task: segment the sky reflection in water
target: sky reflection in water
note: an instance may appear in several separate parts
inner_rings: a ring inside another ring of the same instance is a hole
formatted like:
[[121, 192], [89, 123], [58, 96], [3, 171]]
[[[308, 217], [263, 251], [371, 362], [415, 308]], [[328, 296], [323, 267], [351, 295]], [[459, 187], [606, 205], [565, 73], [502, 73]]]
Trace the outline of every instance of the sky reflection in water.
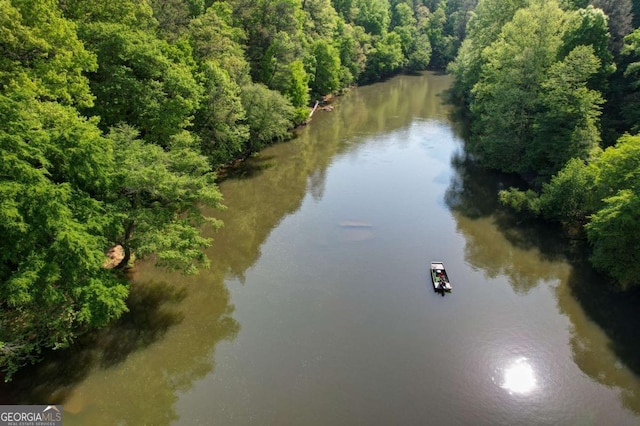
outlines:
[[536, 390], [538, 386], [534, 368], [532, 367], [527, 358], [521, 357], [512, 362], [503, 370], [502, 381], [500, 387], [506, 390], [511, 394], [527, 395]]

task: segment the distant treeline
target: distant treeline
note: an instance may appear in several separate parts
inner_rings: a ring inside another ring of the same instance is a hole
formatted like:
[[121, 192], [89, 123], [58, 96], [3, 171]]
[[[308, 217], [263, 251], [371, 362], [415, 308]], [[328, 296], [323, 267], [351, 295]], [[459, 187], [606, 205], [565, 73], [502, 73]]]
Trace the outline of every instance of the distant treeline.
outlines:
[[472, 125], [472, 134], [468, 143], [469, 151], [487, 167], [524, 176], [530, 188], [511, 188], [500, 193], [501, 200], [524, 214], [531, 214], [562, 223], [573, 234], [586, 236], [592, 248], [591, 260], [594, 266], [606, 273], [624, 288], [640, 284], [640, 135], [640, 43], [640, 2], [628, 0], [480, 0], [466, 28], [466, 38], [449, 69], [455, 76], [454, 96], [467, 107]]
[[[8, 379], [20, 366], [38, 359], [42, 349], [67, 347], [79, 333], [110, 323], [127, 310], [128, 284], [123, 271], [133, 258], [153, 256], [161, 266], [191, 274], [208, 262], [202, 251], [210, 242], [198, 233], [202, 224], [220, 225], [214, 218], [202, 216], [199, 205], [223, 208], [214, 173], [221, 165], [256, 151], [270, 143], [287, 138], [291, 129], [308, 119], [310, 107], [317, 100], [355, 84], [377, 80], [401, 71], [443, 67], [456, 56], [476, 0], [228, 0], [0, 0], [0, 291], [0, 368]], [[110, 263], [104, 253], [116, 247]]]

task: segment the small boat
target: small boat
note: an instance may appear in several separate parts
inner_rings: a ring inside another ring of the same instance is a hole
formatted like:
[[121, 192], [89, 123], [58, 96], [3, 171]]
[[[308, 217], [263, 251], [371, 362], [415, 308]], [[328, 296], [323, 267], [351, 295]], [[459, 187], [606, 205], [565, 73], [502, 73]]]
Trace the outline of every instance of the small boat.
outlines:
[[434, 287], [436, 291], [448, 292], [451, 291], [452, 287], [447, 274], [443, 262], [431, 262], [431, 277]]

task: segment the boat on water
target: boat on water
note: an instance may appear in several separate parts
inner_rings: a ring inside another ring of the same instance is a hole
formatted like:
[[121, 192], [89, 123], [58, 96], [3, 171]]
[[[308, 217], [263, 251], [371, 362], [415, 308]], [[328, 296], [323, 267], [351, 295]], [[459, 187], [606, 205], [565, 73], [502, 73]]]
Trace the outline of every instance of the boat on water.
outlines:
[[448, 292], [452, 290], [452, 287], [447, 274], [443, 262], [431, 262], [431, 277], [434, 287], [436, 291]]

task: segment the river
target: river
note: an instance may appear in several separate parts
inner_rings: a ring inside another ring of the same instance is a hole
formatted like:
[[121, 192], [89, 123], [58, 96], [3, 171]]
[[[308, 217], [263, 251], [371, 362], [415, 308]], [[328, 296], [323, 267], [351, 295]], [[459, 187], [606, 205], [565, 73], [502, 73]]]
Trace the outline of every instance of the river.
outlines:
[[[512, 184], [506, 177], [481, 170], [465, 155], [461, 133], [441, 95], [452, 84], [449, 76], [423, 72], [356, 89], [336, 101], [333, 112], [319, 111], [294, 140], [267, 148], [221, 183], [227, 211], [212, 213], [226, 223], [222, 231], [204, 231], [216, 240], [208, 252], [213, 265], [195, 278], [169, 274], [145, 262], [134, 271], [130, 313], [111, 328], [83, 339], [78, 345], [17, 376], [4, 397], [13, 403], [63, 403], [65, 425], [324, 425], [519, 424], [628, 425], [640, 423], [640, 297], [610, 291], [555, 228], [520, 221], [495, 203], [497, 191]], [[445, 261], [454, 289], [443, 297], [434, 291], [427, 271], [431, 260]]]

